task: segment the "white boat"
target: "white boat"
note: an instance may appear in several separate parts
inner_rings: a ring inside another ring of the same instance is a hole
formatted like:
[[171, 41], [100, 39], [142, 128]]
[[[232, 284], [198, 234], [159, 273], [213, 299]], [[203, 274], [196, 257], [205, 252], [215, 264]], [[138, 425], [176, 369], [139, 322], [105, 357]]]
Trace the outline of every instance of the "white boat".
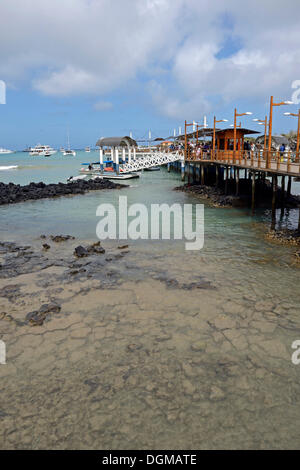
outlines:
[[64, 149], [63, 155], [66, 156], [76, 156], [76, 152], [75, 151], [70, 149], [66, 149], [65, 151]]
[[90, 147], [89, 146], [85, 148], [85, 152], [88, 153], [92, 152], [91, 151]]
[[38, 144], [36, 147], [32, 148], [29, 154], [31, 156], [50, 156], [56, 153], [56, 150], [55, 150], [48, 145], [42, 145]]
[[4, 149], [5, 148], [0, 148], [0, 154], [9, 154], [14, 153], [12, 150]]
[[76, 152], [73, 150], [71, 150], [70, 145], [70, 141], [69, 132], [68, 130], [67, 138], [68, 142], [67, 142], [68, 144], [67, 149], [64, 150], [63, 153], [64, 156], [76, 156]]

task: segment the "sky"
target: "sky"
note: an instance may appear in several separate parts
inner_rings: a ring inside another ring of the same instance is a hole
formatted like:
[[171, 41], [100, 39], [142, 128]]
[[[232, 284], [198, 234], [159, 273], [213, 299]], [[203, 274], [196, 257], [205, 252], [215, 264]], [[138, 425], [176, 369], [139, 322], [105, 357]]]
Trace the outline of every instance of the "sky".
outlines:
[[243, 126], [261, 131], [262, 127], [252, 122], [252, 117], [263, 119], [269, 112], [270, 94], [275, 101], [292, 100], [294, 105], [274, 108], [273, 133], [288, 132], [297, 128], [296, 118], [283, 116], [284, 111], [297, 112], [300, 99], [300, 4], [299, 0], [286, 0], [282, 2], [271, 0], [225, 0], [122, 0], [0, 0], [0, 104], [1, 99], [1, 83], [6, 85], [6, 103], [0, 105], [0, 147], [19, 149], [41, 143], [57, 147], [66, 145], [68, 129], [72, 147], [94, 146], [97, 139], [103, 136], [126, 135], [132, 132], [134, 139], [146, 138], [150, 128], [153, 137], [166, 137], [184, 127], [184, 120], [202, 122], [205, 114], [211, 127], [214, 116], [233, 122], [234, 107], [241, 113], [249, 110], [254, 116], [240, 118]]

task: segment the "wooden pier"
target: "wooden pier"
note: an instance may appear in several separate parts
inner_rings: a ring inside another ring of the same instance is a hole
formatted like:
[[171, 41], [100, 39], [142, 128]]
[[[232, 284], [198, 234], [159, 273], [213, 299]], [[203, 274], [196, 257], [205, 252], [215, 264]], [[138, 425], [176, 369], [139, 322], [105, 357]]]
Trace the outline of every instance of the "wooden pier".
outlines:
[[[229, 180], [232, 180], [232, 174], [235, 182], [235, 195], [239, 196], [240, 171], [244, 171], [245, 178], [252, 178], [251, 190], [252, 210], [254, 213], [256, 202], [256, 179], [264, 180], [267, 176], [272, 178], [272, 189], [273, 193], [272, 202], [272, 228], [275, 228], [276, 216], [276, 194], [278, 181], [278, 177], [281, 177], [281, 183], [282, 197], [283, 199], [285, 192], [289, 196], [291, 192], [291, 183], [293, 177], [300, 177], [300, 165], [299, 152], [286, 152], [263, 150], [244, 150], [244, 136], [248, 134], [255, 134], [258, 132], [248, 129], [242, 128], [232, 129], [228, 129], [209, 131], [202, 129], [203, 134], [210, 135], [213, 139], [214, 145], [206, 149], [198, 146], [193, 147], [188, 144], [188, 139], [185, 140], [184, 161], [184, 171], [182, 171], [182, 180], [187, 174], [189, 183], [197, 181], [203, 185], [206, 183], [205, 178], [207, 167], [214, 167], [215, 171], [215, 184], [219, 186], [221, 173], [224, 181], [225, 195], [227, 191]], [[300, 206], [299, 208], [299, 232], [300, 230]], [[234, 138], [237, 145], [231, 145]], [[284, 200], [282, 199], [281, 206], [283, 206]]]

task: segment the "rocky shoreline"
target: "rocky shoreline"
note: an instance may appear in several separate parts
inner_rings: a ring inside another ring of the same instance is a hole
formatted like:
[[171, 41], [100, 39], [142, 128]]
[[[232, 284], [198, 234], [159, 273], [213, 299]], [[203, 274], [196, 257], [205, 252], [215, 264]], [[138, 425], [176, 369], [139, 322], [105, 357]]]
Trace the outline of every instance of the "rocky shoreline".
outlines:
[[47, 198], [54, 198], [63, 196], [84, 194], [89, 191], [95, 190], [112, 189], [120, 189], [127, 186], [123, 184], [117, 184], [106, 179], [97, 178], [93, 180], [79, 180], [67, 183], [47, 184], [41, 182], [37, 183], [31, 182], [30, 184], [23, 186], [12, 183], [5, 184], [0, 182], [0, 205], [10, 204], [14, 203], [23, 202], [30, 200], [35, 200]]
[[295, 230], [289, 229], [283, 229], [281, 230], [271, 230], [267, 232], [265, 236], [267, 240], [277, 243], [285, 245], [293, 246], [298, 248], [294, 253], [294, 258], [295, 260], [300, 262], [300, 233], [296, 228]]
[[[247, 179], [240, 179], [239, 184], [239, 195], [235, 194], [236, 189], [235, 180], [229, 180], [228, 182], [227, 195], [225, 192], [225, 187], [224, 183], [217, 187], [213, 185], [203, 185], [195, 183], [191, 184], [186, 184], [174, 188], [174, 190], [195, 194], [204, 199], [208, 200], [216, 207], [251, 207], [251, 193], [252, 189], [251, 180]], [[256, 196], [257, 207], [270, 207], [272, 199], [272, 188], [271, 184], [268, 180], [264, 181], [256, 180]], [[285, 208], [294, 208], [300, 206], [300, 196], [288, 195], [285, 190], [284, 196], [280, 187], [278, 187], [276, 197], [278, 202]]]

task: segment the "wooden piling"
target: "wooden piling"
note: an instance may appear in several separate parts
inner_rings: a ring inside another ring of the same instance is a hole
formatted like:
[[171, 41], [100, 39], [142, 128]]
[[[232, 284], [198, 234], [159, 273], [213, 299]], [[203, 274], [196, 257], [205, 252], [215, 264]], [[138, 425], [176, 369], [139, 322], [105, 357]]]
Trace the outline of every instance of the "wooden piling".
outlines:
[[255, 171], [252, 171], [252, 213], [254, 213], [255, 209]]
[[201, 185], [204, 185], [205, 183], [204, 167], [203, 163], [201, 166]]
[[215, 186], [218, 187], [219, 183], [219, 167], [220, 166], [216, 165], [216, 177]]
[[285, 176], [282, 176], [281, 185], [281, 206], [284, 206], [285, 194]]
[[236, 196], [240, 195], [239, 194], [239, 169], [237, 169], [236, 174]]
[[226, 166], [225, 182], [225, 195], [229, 194], [228, 193], [228, 173], [229, 169], [228, 171], [228, 166]]
[[292, 177], [290, 176], [288, 177], [287, 192], [287, 198], [289, 198], [291, 194], [291, 187]]
[[276, 200], [277, 182], [277, 177], [278, 176], [274, 175], [272, 177], [272, 216], [271, 229], [274, 230], [275, 230], [276, 222]]

